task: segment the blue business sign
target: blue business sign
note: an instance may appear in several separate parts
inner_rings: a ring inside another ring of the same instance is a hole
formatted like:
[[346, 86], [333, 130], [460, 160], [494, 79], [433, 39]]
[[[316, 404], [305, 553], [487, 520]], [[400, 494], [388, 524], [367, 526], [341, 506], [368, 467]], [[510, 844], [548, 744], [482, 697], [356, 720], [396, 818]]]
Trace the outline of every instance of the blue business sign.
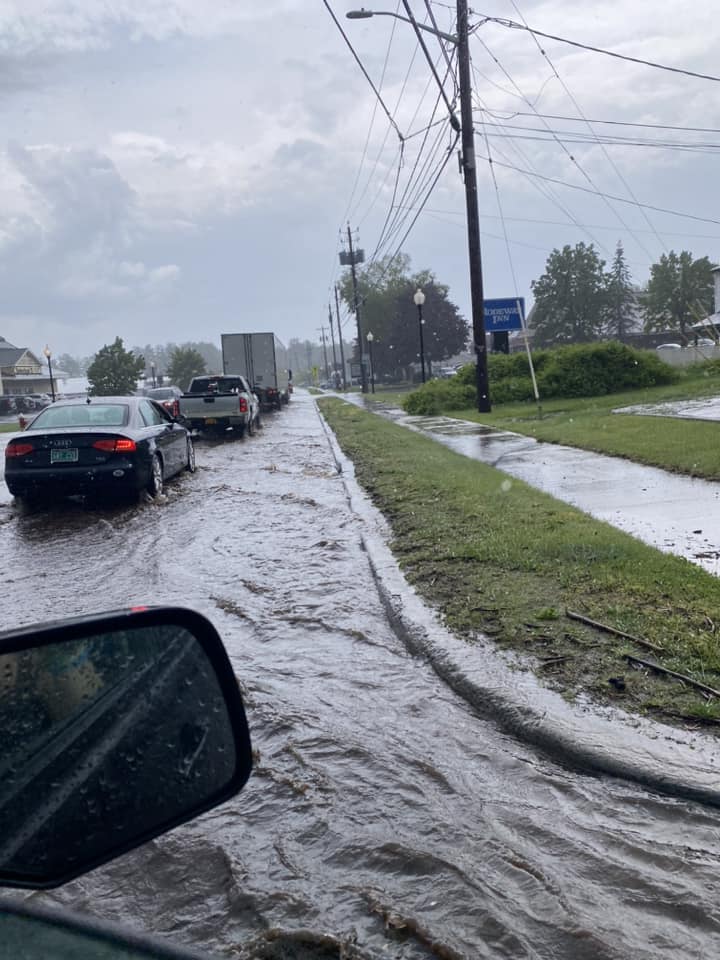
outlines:
[[484, 300], [485, 329], [488, 333], [522, 329], [525, 312], [524, 298], [515, 298], [491, 299]]

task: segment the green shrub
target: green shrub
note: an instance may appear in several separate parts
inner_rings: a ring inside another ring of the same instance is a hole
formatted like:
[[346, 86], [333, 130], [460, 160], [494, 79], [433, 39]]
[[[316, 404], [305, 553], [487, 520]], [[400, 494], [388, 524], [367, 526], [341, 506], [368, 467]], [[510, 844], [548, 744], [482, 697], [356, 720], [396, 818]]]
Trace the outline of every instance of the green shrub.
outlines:
[[[613, 341], [560, 347], [534, 351], [532, 356], [541, 398], [597, 396], [634, 389], [677, 382], [683, 374], [662, 361], [652, 352], [638, 350]], [[403, 406], [408, 413], [436, 415], [444, 411], [476, 405], [475, 379], [477, 370], [472, 362], [462, 367], [451, 380], [432, 380], [406, 397]], [[522, 352], [513, 355], [491, 354], [488, 359], [488, 370], [491, 402], [497, 404], [534, 400], [534, 395], [527, 354]]]

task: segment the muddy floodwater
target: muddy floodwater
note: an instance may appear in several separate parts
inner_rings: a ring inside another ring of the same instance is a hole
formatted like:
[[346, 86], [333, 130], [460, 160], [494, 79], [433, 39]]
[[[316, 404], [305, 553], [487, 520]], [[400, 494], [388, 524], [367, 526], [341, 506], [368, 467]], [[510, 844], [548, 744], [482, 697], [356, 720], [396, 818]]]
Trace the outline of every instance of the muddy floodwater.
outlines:
[[255, 437], [227, 444], [198, 444], [199, 473], [170, 484], [163, 503], [89, 512], [75, 506], [25, 516], [7, 500], [0, 508], [4, 565], [3, 616], [7, 626], [134, 603], [186, 604], [210, 616], [223, 636], [247, 700], [258, 765], [245, 791], [231, 802], [85, 878], [40, 898], [109, 918], [229, 957], [265, 956], [261, 945], [271, 943], [278, 957], [518, 958], [706, 958], [720, 950], [720, 913], [717, 892], [720, 863], [720, 811], [651, 793], [623, 781], [581, 775], [557, 765], [480, 718], [421, 661], [410, 656], [386, 622], [344, 488], [312, 400], [299, 395]]

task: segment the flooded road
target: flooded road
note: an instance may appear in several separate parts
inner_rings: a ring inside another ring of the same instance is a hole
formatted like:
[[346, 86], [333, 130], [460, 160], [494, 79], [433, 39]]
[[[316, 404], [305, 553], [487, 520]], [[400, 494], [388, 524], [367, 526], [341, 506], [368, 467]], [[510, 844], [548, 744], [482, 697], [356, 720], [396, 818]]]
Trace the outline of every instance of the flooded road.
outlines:
[[93, 513], [73, 506], [51, 513], [21, 514], [10, 502], [0, 506], [4, 563], [3, 620], [8, 626], [133, 603], [179, 603], [207, 613], [222, 634], [246, 696], [258, 765], [244, 793], [222, 807], [51, 895], [36, 895], [230, 957], [443, 958], [697, 958], [714, 956], [720, 946], [720, 914], [715, 893], [720, 862], [720, 812], [661, 796], [616, 779], [577, 775], [506, 735], [446, 687], [426, 663], [410, 656], [387, 624], [360, 540], [360, 521], [353, 515], [313, 402], [300, 395], [255, 438], [214, 446], [198, 443], [198, 473], [170, 484], [165, 502]]

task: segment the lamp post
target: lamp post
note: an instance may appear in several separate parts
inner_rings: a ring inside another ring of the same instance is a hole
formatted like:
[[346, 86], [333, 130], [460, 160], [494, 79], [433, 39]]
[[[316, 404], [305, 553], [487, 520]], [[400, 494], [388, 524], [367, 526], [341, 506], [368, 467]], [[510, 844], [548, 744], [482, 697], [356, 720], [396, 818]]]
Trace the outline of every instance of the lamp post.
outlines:
[[426, 298], [422, 289], [418, 288], [413, 296], [413, 300], [418, 310], [419, 339], [422, 383], [426, 383], [426, 376], [423, 329], [424, 324], [423, 313], [423, 305]]
[[53, 403], [56, 398], [53, 380], [51, 360], [51, 351], [48, 345], [46, 343], [43, 353], [46, 358], [48, 364], [50, 383], [51, 397]]
[[151, 363], [151, 375], [153, 389], [157, 386], [156, 375], [156, 367], [154, 359]]
[[368, 331], [366, 338], [368, 343], [370, 368], [370, 379], [371, 391], [374, 395], [375, 391], [374, 369], [373, 358], [373, 353], [372, 349], [374, 338], [372, 331]]
[[450, 111], [450, 123], [454, 130], [461, 130], [461, 166], [465, 189], [471, 305], [474, 348], [476, 359], [476, 382], [478, 412], [491, 412], [489, 390], [488, 365], [484, 311], [484, 302], [478, 204], [477, 177], [472, 110], [472, 92], [470, 74], [468, 0], [456, 0], [457, 19], [457, 35], [447, 34], [416, 21], [412, 15], [409, 4], [404, 0], [407, 17], [387, 11], [354, 10], [346, 14], [347, 19], [362, 19], [378, 16], [388, 16], [410, 22], [415, 30], [431, 33], [456, 45], [458, 57], [458, 83], [461, 117], [459, 125], [454, 112]]

